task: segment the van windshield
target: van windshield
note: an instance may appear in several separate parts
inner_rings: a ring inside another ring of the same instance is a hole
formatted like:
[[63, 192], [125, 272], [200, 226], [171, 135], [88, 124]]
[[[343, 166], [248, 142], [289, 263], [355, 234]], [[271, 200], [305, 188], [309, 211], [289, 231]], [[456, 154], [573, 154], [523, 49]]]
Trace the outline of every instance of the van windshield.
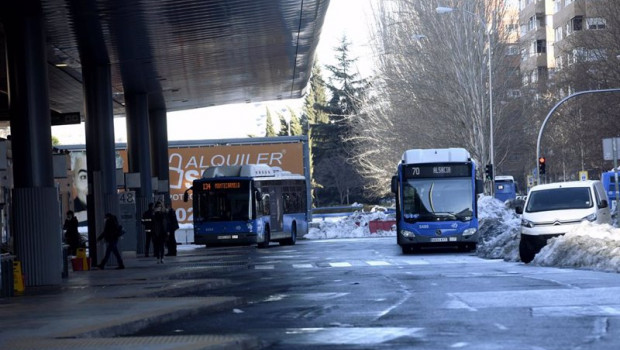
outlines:
[[532, 191], [529, 195], [529, 200], [525, 212], [534, 212], [571, 209], [580, 209], [591, 208], [593, 205], [593, 201], [588, 187], [574, 187], [572, 188], [559, 188], [536, 191]]

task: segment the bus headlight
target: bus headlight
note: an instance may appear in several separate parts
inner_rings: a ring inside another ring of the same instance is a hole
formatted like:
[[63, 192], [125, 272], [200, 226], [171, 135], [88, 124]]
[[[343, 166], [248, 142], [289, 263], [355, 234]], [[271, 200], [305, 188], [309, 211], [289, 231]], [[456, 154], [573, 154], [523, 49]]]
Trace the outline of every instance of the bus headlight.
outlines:
[[474, 234], [478, 231], [477, 230], [476, 228], [469, 228], [465, 230], [464, 231], [462, 235], [464, 236], [464, 237], [473, 235]]
[[413, 232], [406, 230], [401, 230], [400, 233], [403, 237], [411, 238], [415, 237], [415, 234]]

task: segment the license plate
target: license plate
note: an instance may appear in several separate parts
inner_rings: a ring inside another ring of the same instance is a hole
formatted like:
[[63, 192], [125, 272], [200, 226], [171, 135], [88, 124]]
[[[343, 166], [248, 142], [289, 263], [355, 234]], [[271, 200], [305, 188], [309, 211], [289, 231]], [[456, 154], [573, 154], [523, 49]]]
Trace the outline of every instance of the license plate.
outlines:
[[431, 238], [430, 241], [433, 242], [448, 242], [448, 238], [446, 237], [442, 237], [440, 238]]
[[231, 239], [231, 236], [229, 235], [221, 235], [223, 236], [218, 236], [218, 239]]
[[232, 239], [237, 239], [240, 237], [237, 235], [232, 235]]

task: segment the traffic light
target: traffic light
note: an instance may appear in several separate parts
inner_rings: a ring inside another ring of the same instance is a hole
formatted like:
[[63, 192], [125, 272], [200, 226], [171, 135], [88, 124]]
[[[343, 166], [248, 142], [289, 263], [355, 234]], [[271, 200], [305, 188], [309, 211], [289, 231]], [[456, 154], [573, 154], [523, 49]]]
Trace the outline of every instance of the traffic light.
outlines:
[[485, 167], [485, 171], [486, 179], [488, 180], [492, 180], [493, 178], [493, 165], [491, 164], [487, 164]]
[[541, 157], [538, 159], [539, 167], [539, 173], [540, 175], [544, 175], [546, 171], [546, 161], [545, 157]]

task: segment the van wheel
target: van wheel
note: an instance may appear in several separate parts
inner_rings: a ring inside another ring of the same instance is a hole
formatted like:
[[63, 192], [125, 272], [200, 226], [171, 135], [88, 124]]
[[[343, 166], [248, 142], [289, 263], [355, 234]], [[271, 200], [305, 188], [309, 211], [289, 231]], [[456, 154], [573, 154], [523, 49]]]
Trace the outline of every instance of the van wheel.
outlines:
[[536, 252], [532, 246], [522, 234], [521, 236], [519, 246], [519, 253], [521, 261], [527, 264], [531, 262], [534, 258], [537, 252]]
[[265, 248], [269, 246], [270, 240], [270, 233], [269, 226], [266, 226], [265, 228], [264, 237], [264, 241], [257, 244], [258, 248]]

